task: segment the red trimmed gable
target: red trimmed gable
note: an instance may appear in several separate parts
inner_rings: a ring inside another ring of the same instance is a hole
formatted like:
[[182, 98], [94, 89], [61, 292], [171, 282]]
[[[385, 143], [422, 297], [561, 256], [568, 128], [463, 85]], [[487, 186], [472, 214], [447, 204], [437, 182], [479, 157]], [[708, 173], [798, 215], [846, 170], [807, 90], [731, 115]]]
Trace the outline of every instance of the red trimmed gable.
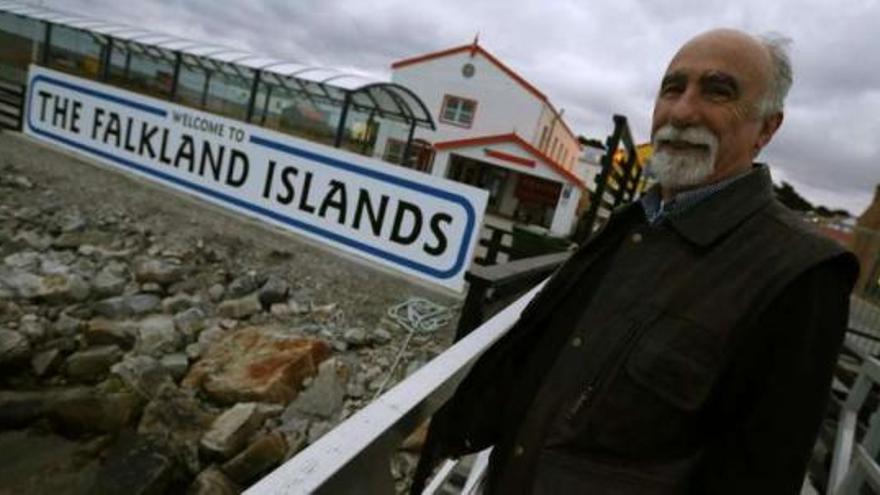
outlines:
[[390, 68], [397, 69], [418, 64], [436, 59], [467, 52], [474, 56], [478, 53], [483, 56], [500, 70], [505, 73], [524, 88], [528, 92], [549, 105], [549, 101], [547, 97], [533, 85], [527, 81], [513, 70], [507, 66], [490, 53], [477, 44], [470, 43], [465, 45], [430, 53], [393, 62]]
[[523, 139], [515, 133], [503, 134], [438, 142], [433, 145], [436, 150], [446, 150], [484, 145], [503, 143], [513, 143], [519, 146], [543, 162], [582, 189], [587, 189], [586, 185], [578, 177], [558, 163]]

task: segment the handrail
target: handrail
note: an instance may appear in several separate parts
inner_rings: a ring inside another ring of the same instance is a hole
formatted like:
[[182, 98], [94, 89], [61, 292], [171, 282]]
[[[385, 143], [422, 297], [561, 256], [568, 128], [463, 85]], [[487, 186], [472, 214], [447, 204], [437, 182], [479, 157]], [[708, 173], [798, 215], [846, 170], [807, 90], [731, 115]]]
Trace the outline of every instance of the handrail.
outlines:
[[372, 493], [393, 493], [393, 482], [390, 471], [389, 458], [404, 438], [419, 424], [430, 417], [451, 395], [474, 361], [514, 324], [525, 307], [544, 283], [531, 290], [396, 386], [321, 438], [247, 490], [245, 495], [263, 495], [311, 493], [324, 493], [336, 495]]

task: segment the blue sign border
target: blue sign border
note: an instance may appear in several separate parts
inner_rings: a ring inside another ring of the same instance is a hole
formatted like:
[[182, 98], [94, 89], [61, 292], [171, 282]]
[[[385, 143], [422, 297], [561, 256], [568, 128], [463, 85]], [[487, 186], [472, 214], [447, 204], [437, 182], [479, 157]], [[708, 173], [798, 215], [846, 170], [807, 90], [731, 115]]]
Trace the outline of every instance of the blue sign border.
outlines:
[[468, 242], [473, 234], [476, 213], [469, 201], [463, 196], [430, 186], [291, 145], [251, 134], [249, 141], [254, 144], [349, 172], [361, 175], [433, 196], [460, 206], [465, 210], [467, 217], [465, 230], [455, 263], [450, 269], [442, 270], [429, 266], [336, 233], [284, 215], [224, 193], [193, 183], [122, 157], [77, 142], [65, 137], [37, 128], [32, 121], [32, 100], [38, 83], [43, 82], [86, 94], [155, 115], [167, 118], [167, 110], [106, 93], [41, 74], [31, 78], [28, 90], [27, 120], [28, 128], [34, 133], [62, 143], [68, 146], [93, 154], [121, 165], [266, 217], [300, 230], [308, 232], [368, 254], [438, 279], [449, 279], [461, 272], [466, 261]]

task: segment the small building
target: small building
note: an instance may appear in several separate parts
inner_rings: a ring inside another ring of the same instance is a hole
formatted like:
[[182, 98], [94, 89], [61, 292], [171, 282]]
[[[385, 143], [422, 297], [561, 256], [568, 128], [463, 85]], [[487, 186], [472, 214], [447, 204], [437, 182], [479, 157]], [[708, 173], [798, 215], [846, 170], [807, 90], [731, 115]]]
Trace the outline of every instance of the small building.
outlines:
[[489, 191], [488, 216], [541, 227], [552, 235], [567, 236], [573, 232], [579, 205], [586, 190], [585, 176], [579, 174], [576, 165], [581, 154], [581, 144], [564, 120], [562, 111], [555, 108], [546, 95], [482, 47], [475, 39], [474, 43], [401, 60], [392, 64], [392, 81], [409, 88], [421, 98], [438, 123], [435, 130], [411, 128], [414, 137], [412, 149], [405, 149], [401, 132], [394, 133], [390, 128], [377, 139], [376, 155], [432, 174], [481, 187]]

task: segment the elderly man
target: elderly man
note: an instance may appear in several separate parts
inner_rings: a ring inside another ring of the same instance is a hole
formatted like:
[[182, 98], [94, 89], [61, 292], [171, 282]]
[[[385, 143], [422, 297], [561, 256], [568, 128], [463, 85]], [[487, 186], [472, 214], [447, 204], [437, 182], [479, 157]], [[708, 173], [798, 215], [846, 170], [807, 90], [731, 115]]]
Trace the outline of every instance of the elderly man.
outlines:
[[508, 333], [479, 360], [453, 397], [435, 416], [419, 478], [438, 457], [459, 455], [493, 446], [486, 488], [492, 494], [574, 494], [609, 495], [798, 493], [812, 445], [825, 408], [833, 368], [847, 323], [848, 297], [858, 271], [856, 259], [837, 244], [819, 235], [773, 198], [768, 167], [752, 163], [783, 122], [783, 102], [793, 77], [783, 41], [760, 39], [732, 30], [714, 30], [695, 37], [681, 48], [671, 61], [656, 96], [652, 132], [655, 154], [649, 167], [659, 182], [642, 200], [616, 211], [602, 232], [586, 243], [553, 276]]

